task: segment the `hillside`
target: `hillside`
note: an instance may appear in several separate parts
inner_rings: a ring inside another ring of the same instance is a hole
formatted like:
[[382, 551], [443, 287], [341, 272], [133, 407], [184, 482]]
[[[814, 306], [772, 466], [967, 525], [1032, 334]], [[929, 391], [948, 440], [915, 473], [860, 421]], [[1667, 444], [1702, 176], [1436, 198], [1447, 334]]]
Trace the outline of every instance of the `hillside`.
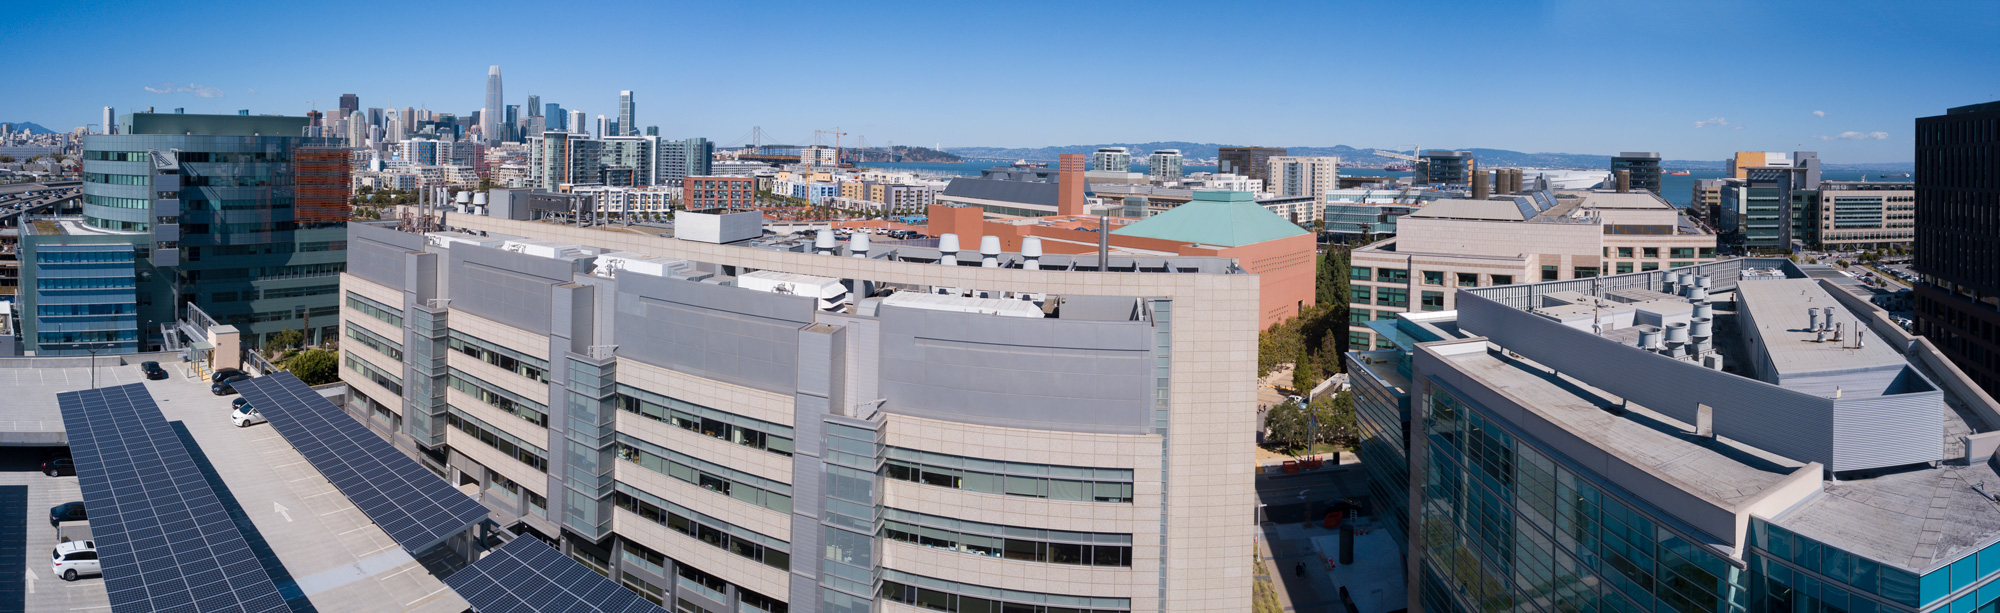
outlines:
[[924, 163], [928, 162], [949, 163], [961, 162], [961, 157], [955, 154], [923, 147], [897, 145], [891, 148], [872, 147], [847, 149], [844, 154], [850, 162], [901, 162]]
[[32, 122], [0, 122], [0, 126], [8, 126], [9, 132], [19, 131], [31, 134], [52, 134], [56, 132]]
[[[1139, 143], [1113, 143], [1026, 148], [970, 147], [946, 147], [947, 151], [969, 157], [997, 159], [1022, 159], [1052, 161], [1060, 154], [1089, 154], [1101, 147], [1122, 146], [1131, 150], [1135, 162], [1158, 149], [1178, 149], [1189, 159], [1214, 159], [1220, 147], [1236, 145], [1174, 141]], [[1610, 156], [1606, 154], [1530, 153], [1500, 149], [1469, 148], [1483, 165], [1492, 166], [1593, 169], [1608, 168]], [[1346, 165], [1362, 167], [1387, 165], [1399, 160], [1373, 155], [1376, 150], [1408, 154], [1407, 150], [1364, 148], [1337, 145], [1333, 146], [1301, 146], [1285, 147], [1290, 155], [1340, 156]], [[1890, 171], [1908, 171], [1914, 167], [1909, 163], [1837, 164], [1822, 162], [1827, 170]], [[1672, 169], [1703, 170], [1723, 170], [1727, 165], [1725, 160], [1663, 160], [1662, 166]]]

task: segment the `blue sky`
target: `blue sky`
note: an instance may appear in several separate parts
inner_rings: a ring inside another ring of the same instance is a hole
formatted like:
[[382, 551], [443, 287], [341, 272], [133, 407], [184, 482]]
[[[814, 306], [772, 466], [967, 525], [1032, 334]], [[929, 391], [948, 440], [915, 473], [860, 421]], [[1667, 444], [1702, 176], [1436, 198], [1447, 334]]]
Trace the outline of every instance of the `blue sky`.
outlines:
[[11, 2], [0, 70], [0, 121], [34, 121], [59, 131], [97, 120], [102, 107], [297, 114], [355, 92], [365, 107], [395, 105], [469, 114], [481, 104], [487, 65], [502, 65], [509, 104], [522, 104], [529, 93], [593, 115], [613, 115], [618, 90], [635, 90], [639, 120], [669, 136], [701, 136], [733, 145], [758, 125], [779, 141], [810, 140], [813, 130], [839, 128], [872, 144], [1031, 146], [1175, 140], [1283, 146], [1486, 147], [1538, 152], [1597, 153], [1650, 149], [1677, 159], [1719, 159], [1736, 150], [1815, 150], [1832, 163], [1910, 161], [1913, 118], [2000, 98], [2000, 2], [1189, 2], [844, 2], [570, 3], [543, 1], [427, 5], [420, 2], [129, 3]]

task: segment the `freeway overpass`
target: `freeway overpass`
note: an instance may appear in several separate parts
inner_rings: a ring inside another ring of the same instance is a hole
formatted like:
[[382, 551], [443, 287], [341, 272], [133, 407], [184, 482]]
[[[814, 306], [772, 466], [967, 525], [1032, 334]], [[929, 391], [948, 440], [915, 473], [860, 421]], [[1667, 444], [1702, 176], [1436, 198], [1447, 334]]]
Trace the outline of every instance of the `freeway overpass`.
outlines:
[[64, 208], [75, 208], [81, 194], [79, 182], [53, 182], [49, 184], [18, 184], [0, 187], [0, 227], [18, 227], [22, 213], [45, 214], [56, 212]]

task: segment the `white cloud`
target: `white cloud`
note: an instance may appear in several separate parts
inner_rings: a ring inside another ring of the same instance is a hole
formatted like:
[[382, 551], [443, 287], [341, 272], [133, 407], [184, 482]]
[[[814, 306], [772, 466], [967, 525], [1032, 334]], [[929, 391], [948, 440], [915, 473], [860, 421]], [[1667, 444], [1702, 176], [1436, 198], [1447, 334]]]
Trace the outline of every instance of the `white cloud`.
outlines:
[[1745, 129], [1745, 126], [1739, 125], [1735, 125], [1737, 126], [1732, 126], [1732, 130], [1741, 130]]
[[202, 98], [216, 98], [223, 97], [224, 93], [219, 89], [192, 83], [180, 84], [169, 82], [164, 82], [156, 85], [143, 87], [146, 91], [156, 94], [191, 93]]
[[257, 90], [253, 88], [250, 88], [247, 90], [249, 94], [254, 95], [258, 94]]
[[1821, 110], [1816, 110], [1812, 112], [1813, 116], [1818, 117], [1824, 117], [1827, 115], [1825, 111]]
[[1730, 124], [1724, 117], [1716, 116], [1705, 120], [1701, 120], [1694, 122], [1694, 128], [1703, 128], [1713, 126], [1725, 126]]
[[1889, 136], [1888, 132], [1879, 131], [1869, 132], [1848, 131], [1832, 136], [1818, 136], [1817, 138], [1822, 141], [1843, 140], [1887, 140]]

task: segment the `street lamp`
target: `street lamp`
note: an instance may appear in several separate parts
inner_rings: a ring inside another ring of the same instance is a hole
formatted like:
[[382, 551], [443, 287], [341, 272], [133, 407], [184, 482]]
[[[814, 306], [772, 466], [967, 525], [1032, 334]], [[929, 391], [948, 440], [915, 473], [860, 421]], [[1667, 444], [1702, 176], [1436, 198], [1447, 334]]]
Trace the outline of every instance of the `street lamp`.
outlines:
[[95, 357], [96, 353], [101, 350], [109, 348], [117, 344], [114, 342], [100, 342], [96, 343], [86, 343], [85, 350], [90, 354], [90, 389], [95, 389], [95, 368], [96, 364]]

